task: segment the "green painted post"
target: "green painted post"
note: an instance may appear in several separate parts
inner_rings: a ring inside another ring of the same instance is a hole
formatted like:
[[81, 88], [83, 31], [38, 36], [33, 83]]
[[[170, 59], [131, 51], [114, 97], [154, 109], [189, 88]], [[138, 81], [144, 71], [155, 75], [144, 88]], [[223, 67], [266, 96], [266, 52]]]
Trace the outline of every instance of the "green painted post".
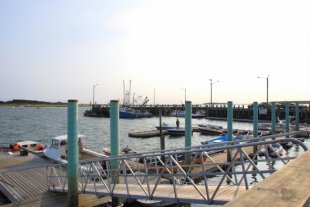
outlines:
[[[285, 116], [286, 128], [286, 132], [289, 132], [290, 130], [290, 125], [289, 110], [289, 102], [286, 102], [285, 105]], [[289, 138], [289, 136], [285, 136], [288, 138]]]
[[[111, 153], [111, 157], [114, 157], [119, 156], [119, 101], [117, 100], [111, 100], [110, 103], [110, 135]], [[117, 173], [116, 173], [119, 168], [119, 161], [117, 160], [112, 160], [111, 163], [112, 177], [114, 177], [115, 181], [115, 183], [119, 183], [119, 178], [117, 177]], [[112, 206], [118, 206], [119, 204], [120, 203], [118, 198], [116, 197], [112, 197]]]
[[[185, 148], [190, 147], [191, 147], [191, 143], [192, 129], [192, 105], [191, 101], [186, 101], [185, 104]], [[186, 165], [190, 165], [190, 161], [191, 155], [190, 153], [186, 153], [186, 158], [185, 163]]]
[[296, 130], [299, 130], [299, 105], [297, 102], [295, 105], [295, 124]]
[[68, 187], [68, 201], [67, 199], [68, 206], [72, 206], [75, 207], [79, 206], [78, 199], [78, 123], [78, 101], [76, 100], [68, 100], [67, 117], [67, 127], [68, 155], [68, 165], [67, 169]]
[[275, 134], [276, 134], [276, 129], [275, 131], [276, 127], [276, 106], [274, 102], [272, 102], [272, 115], [271, 113], [272, 117], [270, 118], [272, 118], [271, 122], [272, 120], [272, 132], [270, 133]]

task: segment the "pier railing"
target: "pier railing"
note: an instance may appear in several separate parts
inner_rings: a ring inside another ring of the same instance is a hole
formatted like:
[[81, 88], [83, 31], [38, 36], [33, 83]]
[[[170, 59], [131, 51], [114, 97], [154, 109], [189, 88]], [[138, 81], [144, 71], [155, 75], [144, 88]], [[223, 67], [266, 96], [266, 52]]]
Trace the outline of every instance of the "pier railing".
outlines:
[[[86, 193], [92, 193], [98, 196], [103, 196], [107, 195], [111, 196], [138, 199], [145, 199], [177, 202], [200, 203], [222, 203], [231, 200], [238, 195], [238, 193], [246, 191], [258, 182], [274, 172], [279, 168], [295, 158], [297, 154], [277, 151], [273, 144], [282, 144], [290, 142], [302, 150], [306, 151], [307, 147], [300, 141], [294, 138], [273, 139], [277, 137], [297, 134], [301, 132], [291, 132], [261, 138], [243, 139], [222, 143], [202, 145], [189, 148], [174, 149], [133, 154], [126, 154], [116, 157], [101, 158], [83, 161], [79, 162], [79, 191]], [[49, 190], [56, 191], [68, 191], [68, 182], [66, 174], [66, 165], [56, 165], [51, 167], [47, 167], [47, 178]], [[117, 162], [118, 168], [113, 167]], [[185, 162], [188, 157], [190, 162]]]

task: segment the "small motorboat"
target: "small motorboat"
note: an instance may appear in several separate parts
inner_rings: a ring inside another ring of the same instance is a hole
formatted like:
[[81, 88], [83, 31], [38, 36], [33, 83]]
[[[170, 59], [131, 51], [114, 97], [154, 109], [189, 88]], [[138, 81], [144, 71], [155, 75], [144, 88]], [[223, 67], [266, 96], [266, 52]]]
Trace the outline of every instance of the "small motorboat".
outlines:
[[275, 143], [270, 145], [264, 146], [259, 150], [258, 155], [261, 156], [267, 156], [267, 153], [269, 157], [274, 158], [279, 158], [277, 157], [282, 156], [285, 151], [282, 146], [282, 145], [278, 143]]
[[[46, 157], [58, 163], [65, 164], [67, 164], [68, 152], [68, 146], [67, 135], [61, 135], [63, 136], [58, 136], [51, 139], [51, 144], [46, 147], [43, 152]], [[86, 136], [82, 135], [78, 135], [78, 147], [79, 153], [78, 151], [79, 160], [84, 160], [93, 158], [104, 157], [108, 157], [107, 155], [98, 153], [94, 151], [92, 151], [83, 147], [83, 141], [81, 140], [85, 140]]]
[[192, 118], [197, 118], [195, 119], [204, 118], [206, 117], [206, 113], [202, 110], [199, 110], [194, 113], [192, 113]]
[[200, 134], [211, 135], [219, 135], [223, 134], [223, 128], [219, 126], [213, 125], [198, 125], [199, 131], [202, 133]]
[[[162, 130], [172, 129], [176, 128], [176, 126], [170, 125], [164, 122], [163, 123], [161, 127]], [[155, 125], [156, 129], [160, 130], [160, 126], [156, 126]]]
[[172, 128], [168, 129], [165, 130], [167, 130], [169, 135], [172, 136], [180, 136], [185, 135], [185, 128]]

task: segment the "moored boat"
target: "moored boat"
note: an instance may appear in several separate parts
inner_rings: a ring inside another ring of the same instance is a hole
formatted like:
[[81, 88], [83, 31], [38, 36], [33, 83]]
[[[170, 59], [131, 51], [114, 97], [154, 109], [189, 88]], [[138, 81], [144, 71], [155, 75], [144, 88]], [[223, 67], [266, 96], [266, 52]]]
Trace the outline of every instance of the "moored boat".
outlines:
[[163, 122], [162, 126], [156, 126], [154, 127], [158, 130], [160, 130], [160, 128], [163, 130], [172, 129], [176, 128], [176, 126], [170, 125], [164, 122]]
[[194, 113], [192, 113], [192, 118], [197, 118], [195, 119], [204, 118], [206, 117], [206, 113], [202, 110], [199, 110]]
[[149, 118], [155, 116], [151, 113], [146, 111], [135, 109], [134, 109], [128, 106], [124, 107], [121, 107], [119, 111], [119, 118], [127, 118], [131, 119], [138, 118]]
[[208, 126], [202, 127], [204, 126], [199, 126], [199, 132], [200, 130], [201, 134], [212, 135], [219, 135], [223, 134], [223, 132], [221, 128], [211, 127], [213, 126]]
[[[51, 144], [46, 147], [43, 152], [46, 157], [58, 163], [65, 164], [67, 164], [68, 152], [68, 146], [67, 135], [60, 135], [62, 136], [58, 136], [51, 139]], [[90, 150], [83, 147], [83, 142], [86, 138], [86, 136], [82, 135], [78, 135], [78, 152], [79, 160], [84, 160], [99, 157], [108, 157], [107, 155], [98, 153]]]
[[172, 128], [168, 129], [165, 130], [167, 130], [169, 135], [172, 136], [180, 136], [185, 135], [185, 128]]

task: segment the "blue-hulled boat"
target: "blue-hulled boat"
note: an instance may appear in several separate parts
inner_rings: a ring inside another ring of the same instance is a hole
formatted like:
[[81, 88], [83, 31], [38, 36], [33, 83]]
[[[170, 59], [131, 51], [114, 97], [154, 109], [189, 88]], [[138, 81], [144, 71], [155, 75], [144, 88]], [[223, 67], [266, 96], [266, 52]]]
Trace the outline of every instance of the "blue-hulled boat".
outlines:
[[149, 112], [136, 109], [134, 109], [130, 107], [121, 107], [119, 111], [119, 118], [127, 118], [131, 119], [138, 118], [149, 118], [154, 116], [153, 114]]

